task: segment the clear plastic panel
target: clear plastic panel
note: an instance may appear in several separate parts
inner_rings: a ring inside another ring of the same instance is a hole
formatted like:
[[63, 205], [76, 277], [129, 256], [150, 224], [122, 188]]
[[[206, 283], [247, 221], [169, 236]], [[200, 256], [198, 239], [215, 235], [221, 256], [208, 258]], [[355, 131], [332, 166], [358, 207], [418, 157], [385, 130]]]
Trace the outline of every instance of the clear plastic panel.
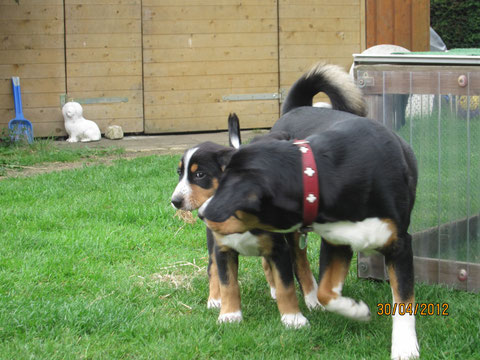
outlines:
[[458, 288], [468, 290], [480, 290], [480, 101], [480, 72], [470, 72], [459, 68], [449, 71], [370, 71], [364, 69], [357, 71], [357, 77], [366, 97], [369, 108], [369, 117], [379, 120], [386, 126], [394, 130], [412, 146], [418, 161], [419, 175], [416, 204], [412, 215], [410, 229], [414, 239], [413, 245], [417, 269], [421, 269], [423, 281], [453, 284]]

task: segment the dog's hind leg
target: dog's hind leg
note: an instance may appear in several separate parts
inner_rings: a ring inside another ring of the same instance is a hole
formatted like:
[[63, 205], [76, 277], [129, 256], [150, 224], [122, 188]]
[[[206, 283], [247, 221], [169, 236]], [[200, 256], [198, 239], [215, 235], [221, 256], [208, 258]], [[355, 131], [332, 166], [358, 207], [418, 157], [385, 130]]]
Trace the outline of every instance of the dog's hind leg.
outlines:
[[293, 236], [294, 240], [291, 248], [294, 261], [294, 272], [301, 287], [305, 302], [306, 305], [309, 310], [320, 309], [324, 309], [317, 297], [318, 286], [316, 280], [313, 275], [311, 269], [307, 256], [307, 247], [301, 249], [299, 244], [300, 240], [300, 233], [296, 232]]
[[207, 228], [207, 244], [209, 260], [207, 269], [209, 281], [209, 293], [207, 305], [207, 308], [220, 308], [221, 304], [220, 286], [219, 282], [218, 271], [215, 254], [215, 241], [211, 230]]
[[349, 267], [353, 253], [349, 246], [339, 246], [333, 245], [322, 239], [320, 257], [320, 264], [319, 277], [320, 279], [317, 296], [321, 304], [324, 305], [326, 310], [340, 314], [353, 319], [365, 321], [370, 319], [370, 311], [367, 305], [363, 301], [358, 302], [350, 298], [342, 296], [342, 288], [346, 277], [348, 273]]
[[419, 349], [416, 334], [415, 323], [414, 284], [413, 261], [413, 256], [411, 242], [411, 237], [408, 233], [390, 247], [389, 251], [385, 254], [393, 297], [392, 312], [392, 338], [391, 359], [410, 359], [419, 357]]
[[270, 287], [270, 294], [272, 298], [272, 299], [276, 299], [276, 289], [271, 267], [269, 262], [268, 261], [265, 257], [262, 257], [262, 265], [265, 275], [267, 281]]
[[220, 249], [217, 245], [215, 248], [215, 253], [218, 270], [218, 274], [220, 282], [220, 287], [221, 303], [220, 314], [217, 321], [218, 323], [233, 322], [240, 322], [242, 319], [242, 314], [240, 304], [240, 291], [238, 281], [238, 253], [232, 249], [224, 247]]

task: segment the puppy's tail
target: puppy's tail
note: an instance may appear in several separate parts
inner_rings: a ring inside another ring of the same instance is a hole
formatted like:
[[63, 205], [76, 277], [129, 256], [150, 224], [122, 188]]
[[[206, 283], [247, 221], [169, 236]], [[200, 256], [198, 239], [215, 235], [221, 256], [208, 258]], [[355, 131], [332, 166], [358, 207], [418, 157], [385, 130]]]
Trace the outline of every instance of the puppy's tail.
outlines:
[[367, 112], [367, 107], [361, 92], [355, 85], [352, 78], [343, 69], [338, 66], [330, 64], [318, 63], [309, 71], [300, 77], [293, 85], [289, 91], [283, 104], [281, 113], [283, 115], [295, 108], [303, 106], [312, 106], [312, 100], [314, 96], [320, 92], [326, 93], [332, 104], [333, 109], [340, 110], [362, 116], [366, 116]]
[[228, 127], [229, 143], [230, 147], [237, 149], [240, 147], [241, 143], [240, 125], [238, 116], [234, 113], [230, 113], [228, 119]]

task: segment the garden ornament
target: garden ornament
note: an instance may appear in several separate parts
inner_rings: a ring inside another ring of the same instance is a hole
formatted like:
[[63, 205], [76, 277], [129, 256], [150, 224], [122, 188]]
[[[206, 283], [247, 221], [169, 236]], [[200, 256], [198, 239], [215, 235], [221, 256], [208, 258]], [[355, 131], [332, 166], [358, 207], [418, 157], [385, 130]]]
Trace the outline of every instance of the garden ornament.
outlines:
[[62, 109], [62, 113], [64, 118], [66, 132], [68, 133], [69, 137], [66, 141], [69, 142], [77, 142], [79, 141], [84, 142], [97, 141], [101, 139], [101, 133], [99, 128], [96, 123], [83, 117], [83, 108], [79, 103], [71, 101], [65, 104]]

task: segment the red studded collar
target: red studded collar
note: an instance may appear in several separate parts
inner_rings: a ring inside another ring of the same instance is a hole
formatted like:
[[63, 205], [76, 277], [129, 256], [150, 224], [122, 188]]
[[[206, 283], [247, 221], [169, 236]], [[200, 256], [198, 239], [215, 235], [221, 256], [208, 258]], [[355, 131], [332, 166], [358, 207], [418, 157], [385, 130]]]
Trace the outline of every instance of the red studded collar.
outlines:
[[303, 228], [310, 226], [315, 220], [318, 214], [319, 192], [318, 174], [315, 159], [311, 148], [307, 140], [295, 140], [293, 144], [297, 145], [302, 155], [303, 190]]

